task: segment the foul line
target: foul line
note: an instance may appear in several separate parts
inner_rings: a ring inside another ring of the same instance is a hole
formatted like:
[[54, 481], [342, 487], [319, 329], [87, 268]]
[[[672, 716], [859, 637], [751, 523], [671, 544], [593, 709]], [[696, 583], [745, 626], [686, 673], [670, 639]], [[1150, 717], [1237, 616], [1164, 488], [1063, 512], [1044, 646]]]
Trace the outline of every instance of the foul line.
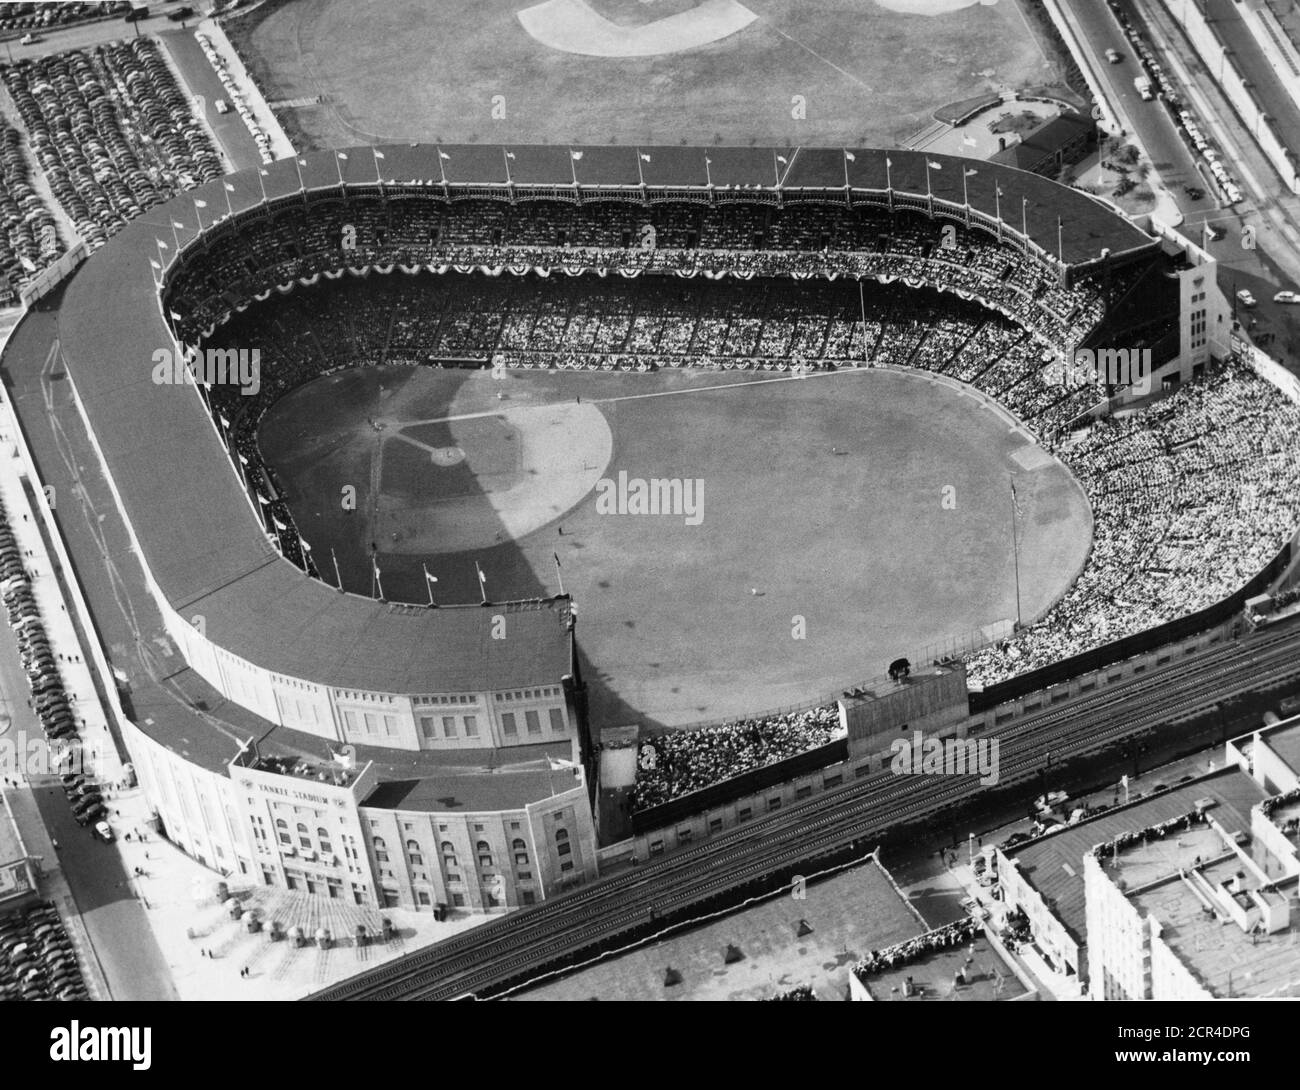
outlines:
[[775, 32], [801, 48], [817, 59], [830, 67], [858, 85], [866, 91], [871, 92], [872, 88], [857, 77], [830, 61], [802, 42], [777, 27], [772, 27]]

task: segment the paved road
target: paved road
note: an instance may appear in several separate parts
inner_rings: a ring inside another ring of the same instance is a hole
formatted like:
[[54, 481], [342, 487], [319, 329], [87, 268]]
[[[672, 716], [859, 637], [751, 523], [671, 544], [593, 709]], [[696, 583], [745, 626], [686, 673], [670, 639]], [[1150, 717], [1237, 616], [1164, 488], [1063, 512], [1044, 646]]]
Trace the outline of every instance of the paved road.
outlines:
[[214, 105], [217, 100], [227, 98], [228, 94], [191, 31], [172, 29], [158, 36], [183, 78], [189, 94], [202, 96], [204, 103], [204, 118], [216, 135], [227, 157], [237, 171], [262, 164], [261, 156], [249, 130], [240, 115], [232, 109], [224, 115], [217, 112]]
[[76, 824], [61, 787], [55, 782], [35, 788], [34, 795], [48, 831], [58, 841], [60, 864], [107, 979], [114, 1000], [151, 1001], [172, 1001], [178, 998], [170, 978], [170, 972], [147, 921], [144, 908], [135, 897], [128, 874], [116, 850]]
[[[1177, 200], [1180, 208], [1187, 217], [1216, 209], [1209, 185], [1196, 169], [1196, 159], [1181, 138], [1164, 104], [1157, 100], [1143, 101], [1133, 85], [1133, 79], [1143, 72], [1134, 50], [1104, 0], [1086, 4], [1068, 3], [1069, 14], [1080, 31], [1082, 44], [1096, 59], [1092, 67], [1108, 99], [1119, 108], [1131, 124], [1138, 143], [1145, 149], [1161, 179]], [[1184, 185], [1194, 185], [1206, 190], [1207, 196], [1194, 202], [1181, 190]], [[1124, 58], [1119, 64], [1108, 64], [1103, 57], [1108, 48], [1116, 49]]]
[[[121, 16], [59, 29], [49, 29], [36, 32], [41, 40], [29, 45], [19, 44], [24, 31], [6, 32], [0, 36], [5, 62], [10, 63], [21, 60], [76, 49], [86, 48], [131, 37], [150, 34], [181, 25], [168, 21], [164, 15], [183, 6], [191, 6], [200, 14], [205, 7], [195, 0], [169, 0], [169, 2], [149, 4], [151, 16], [134, 24], [127, 23]], [[197, 21], [197, 15], [183, 24], [192, 29]]]

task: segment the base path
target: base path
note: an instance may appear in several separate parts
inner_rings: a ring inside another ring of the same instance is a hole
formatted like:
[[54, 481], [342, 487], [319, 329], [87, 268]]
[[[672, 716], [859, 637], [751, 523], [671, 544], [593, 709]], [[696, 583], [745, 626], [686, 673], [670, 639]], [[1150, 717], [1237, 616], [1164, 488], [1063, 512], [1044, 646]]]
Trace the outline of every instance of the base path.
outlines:
[[707, 0], [698, 7], [639, 26], [620, 26], [596, 12], [583, 0], [545, 0], [545, 2], [518, 12], [517, 17], [524, 28], [536, 41], [558, 51], [591, 56], [614, 57], [650, 56], [680, 52], [708, 45], [737, 33], [758, 19], [754, 13], [735, 0]]

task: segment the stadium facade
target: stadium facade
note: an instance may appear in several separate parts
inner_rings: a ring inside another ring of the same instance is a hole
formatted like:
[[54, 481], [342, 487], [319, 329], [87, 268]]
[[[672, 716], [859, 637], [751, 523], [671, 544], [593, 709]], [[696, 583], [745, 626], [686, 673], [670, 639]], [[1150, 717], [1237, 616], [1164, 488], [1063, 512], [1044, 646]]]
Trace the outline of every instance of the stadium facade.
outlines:
[[[1184, 382], [1229, 349], [1231, 318], [1210, 255], [1155, 220], [1131, 221], [1100, 200], [1023, 171], [950, 157], [871, 149], [391, 146], [315, 154], [230, 176], [175, 199], [130, 225], [76, 270], [61, 299], [57, 339], [20, 325], [5, 359], [20, 423], [35, 449], [43, 423], [19, 395], [37, 390], [46, 360], [57, 354], [163, 626], [183, 661], [223, 698], [254, 716], [257, 729], [217, 731], [196, 711], [122, 716], [125, 743], [166, 836], [203, 863], [228, 874], [376, 905], [505, 909], [535, 902], [596, 875], [591, 732], [577, 660], [575, 612], [567, 597], [427, 608], [342, 593], [298, 534], [272, 477], [250, 454], [216, 388], [159, 384], [149, 380], [160, 348], [180, 356], [249, 305], [329, 279], [455, 268], [489, 274], [752, 275], [755, 238], [741, 236], [732, 250], [643, 243], [659, 209], [695, 209], [705, 217], [755, 207], [778, 219], [802, 208], [926, 218], [940, 240], [926, 278], [905, 281], [974, 299], [1024, 323], [1045, 353], [1071, 358], [1080, 349], [1149, 349], [1156, 382]], [[452, 209], [485, 204], [569, 209], [617, 227], [616, 243], [460, 241], [434, 228]], [[1029, 290], [943, 259], [948, 228], [992, 241], [1038, 272]], [[847, 257], [826, 244], [778, 256], [774, 275], [835, 278]], [[1081, 415], [1106, 413], [1133, 393], [1111, 387], [1080, 403]]]

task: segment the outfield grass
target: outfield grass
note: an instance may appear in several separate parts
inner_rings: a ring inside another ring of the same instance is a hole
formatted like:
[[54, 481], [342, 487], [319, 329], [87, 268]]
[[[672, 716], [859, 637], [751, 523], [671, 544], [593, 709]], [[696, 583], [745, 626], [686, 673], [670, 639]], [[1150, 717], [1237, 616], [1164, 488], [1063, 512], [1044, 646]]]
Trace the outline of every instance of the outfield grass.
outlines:
[[[499, 599], [549, 595], [558, 589], [553, 553], [560, 557], [565, 588], [580, 606], [580, 641], [590, 660], [596, 722], [688, 723], [799, 703], [880, 674], [891, 658], [1016, 615], [1008, 478], [1014, 473], [1024, 510], [1020, 563], [1023, 614], [1030, 619], [1063, 592], [1087, 555], [1089, 515], [1083, 492], [1058, 462], [1027, 471], [1011, 456], [1024, 447], [1002, 417], [945, 387], [892, 371], [859, 371], [772, 383], [736, 373], [639, 375], [515, 372], [502, 384], [485, 372], [387, 368], [350, 372], [301, 387], [275, 407], [262, 425], [262, 449], [286, 483], [296, 521], [320, 558], [336, 550], [347, 588], [368, 590], [375, 458], [388, 441], [367, 422], [381, 416], [394, 427], [441, 418], [471, 413], [518, 414], [539, 405], [581, 404], [614, 439], [600, 476], [702, 480], [704, 521], [692, 527], [681, 516], [601, 514], [593, 491], [517, 540], [494, 541], [487, 528], [502, 525], [501, 496], [483, 489], [476, 505], [465, 507], [463, 474], [454, 481], [457, 525], [446, 525], [436, 506], [425, 510], [427, 552], [390, 551], [378, 540], [385, 592], [394, 600], [424, 601], [423, 561], [437, 576], [440, 601], [476, 601], [476, 560], [487, 575], [489, 595]], [[493, 443], [511, 443], [504, 428], [452, 428], [468, 464], [497, 465]], [[402, 463], [419, 481], [395, 481], [385, 453], [384, 481], [402, 496], [425, 495], [445, 471], [420, 459]], [[440, 550], [438, 537], [460, 537], [464, 517], [484, 523], [481, 547]], [[356, 481], [363, 498], [356, 512], [339, 511], [340, 486]], [[559, 464], [530, 483], [541, 494], [562, 484]], [[951, 486], [956, 508], [944, 509], [943, 488]]]
[[[464, 142], [814, 144], [891, 145], [924, 127], [939, 105], [1005, 87], [1045, 86], [1060, 82], [1059, 64], [1046, 58], [1014, 0], [932, 16], [895, 13], [866, 0], [746, 0], [759, 20], [727, 40], [684, 53], [637, 59], [584, 57], [555, 52], [531, 39], [514, 16], [532, 0], [293, 0], [257, 10], [229, 27], [269, 100], [324, 94], [326, 104], [284, 112], [290, 134], [309, 146], [339, 146], [376, 140]], [[607, 14], [621, 18], [652, 9], [604, 4]], [[806, 119], [792, 118], [793, 95], [806, 99]], [[505, 118], [492, 117], [494, 96], [504, 96]]]

